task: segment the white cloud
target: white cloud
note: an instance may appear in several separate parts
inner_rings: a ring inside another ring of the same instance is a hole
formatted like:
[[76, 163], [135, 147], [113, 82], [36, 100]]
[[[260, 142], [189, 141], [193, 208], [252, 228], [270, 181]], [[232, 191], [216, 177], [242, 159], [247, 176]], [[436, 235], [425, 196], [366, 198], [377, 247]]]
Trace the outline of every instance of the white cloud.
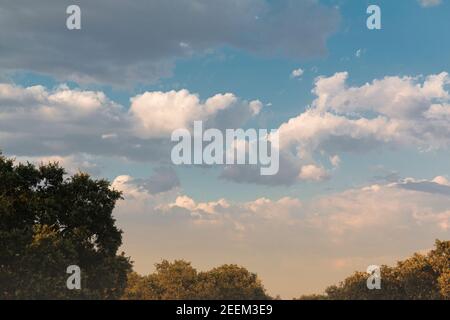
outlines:
[[314, 181], [321, 181], [326, 179], [330, 176], [329, 175], [326, 170], [322, 167], [317, 166], [312, 164], [308, 165], [305, 165], [301, 167], [299, 177], [301, 180]]
[[159, 207], [159, 209], [167, 210], [177, 208], [185, 209], [189, 211], [198, 216], [219, 214], [221, 209], [226, 209], [230, 207], [230, 204], [224, 199], [220, 199], [217, 201], [206, 202], [202, 202], [196, 203], [193, 199], [189, 197], [184, 195], [185, 196], [178, 196], [174, 203], [170, 203], [167, 207]]
[[226, 169], [222, 176], [227, 179], [240, 182], [250, 182], [262, 184], [291, 184], [303, 180], [312, 180], [319, 181], [329, 176], [326, 169], [316, 164], [315, 158], [323, 154], [331, 157], [333, 168], [339, 162], [337, 157], [339, 153], [369, 150], [395, 142], [397, 124], [384, 117], [379, 117], [372, 119], [361, 118], [353, 119], [331, 113], [323, 113], [310, 109], [284, 123], [278, 128], [280, 139], [280, 169], [278, 174], [267, 179], [260, 176], [254, 168], [234, 166]]
[[430, 106], [430, 107], [424, 114], [424, 115], [427, 119], [434, 120], [439, 120], [450, 121], [450, 104], [434, 104]]
[[[378, 231], [394, 234], [400, 230], [411, 230], [423, 228], [433, 228], [437, 231], [446, 231], [450, 223], [450, 193], [443, 193], [437, 190], [422, 188], [409, 188], [404, 185], [411, 184], [414, 179], [406, 179], [398, 183], [376, 184], [321, 196], [304, 202], [292, 197], [283, 197], [278, 200], [263, 198], [245, 202], [235, 202], [223, 198], [216, 201], [201, 202], [180, 193], [175, 189], [167, 190], [155, 201], [155, 195], [130, 176], [119, 176], [114, 181], [113, 186], [124, 192], [127, 204], [141, 208], [141, 211], [124, 210], [136, 214], [160, 215], [162, 212], [169, 220], [171, 215], [190, 223], [201, 225], [221, 225], [240, 233], [262, 227], [267, 223], [307, 230], [316, 234], [326, 234], [330, 239], [360, 236], [369, 231], [373, 236]], [[421, 181], [437, 184], [434, 179]], [[442, 180], [439, 176], [438, 181], [448, 183]], [[443, 185], [450, 190], [449, 185]]]
[[291, 78], [299, 78], [304, 74], [304, 70], [300, 68], [296, 69], [291, 72]]
[[[185, 195], [176, 197], [174, 202], [154, 208], [168, 213], [172, 210], [182, 209], [187, 211], [191, 216], [196, 218], [198, 222], [203, 222], [223, 223], [232, 221], [234, 226], [244, 226], [246, 219], [251, 225], [253, 219], [276, 220], [281, 222], [285, 219], [288, 224], [291, 216], [295, 211], [300, 209], [302, 205], [298, 199], [287, 197], [282, 198], [276, 201], [265, 198], [260, 198], [253, 201], [245, 202], [231, 202], [223, 198], [216, 201], [202, 202], [197, 202], [193, 199]], [[246, 229], [244, 228], [239, 228], [238, 232]]]
[[194, 120], [209, 120], [219, 124], [222, 118], [226, 118], [230, 121], [229, 125], [237, 125], [245, 123], [250, 118], [258, 114], [262, 107], [261, 102], [255, 100], [250, 102], [240, 101], [237, 97], [230, 93], [216, 95], [207, 99], [205, 102], [201, 102], [198, 96], [186, 90], [162, 92], [147, 92], [131, 99], [130, 115], [134, 124], [133, 128], [137, 136], [145, 139], [159, 137], [170, 136], [174, 130], [182, 128], [192, 128]]
[[442, 3], [442, 0], [418, 0], [421, 6], [424, 7], [431, 7], [439, 5]]
[[203, 101], [196, 95], [184, 90], [164, 92], [146, 92], [132, 98], [129, 110], [107, 98], [103, 92], [72, 89], [62, 86], [49, 90], [41, 86], [23, 88], [12, 84], [0, 84], [0, 146], [6, 153], [21, 156], [38, 156], [59, 155], [65, 157], [76, 154], [86, 154], [102, 156], [114, 156], [143, 161], [151, 161], [170, 162], [170, 136], [173, 130], [185, 127], [189, 129], [195, 120], [205, 120], [205, 127], [228, 128], [239, 128], [252, 118], [258, 115], [263, 106], [258, 100], [248, 102], [240, 99], [231, 93], [217, 94]]
[[440, 185], [450, 186], [450, 182], [446, 177], [442, 176], [438, 176], [436, 177], [431, 181], [435, 183], [436, 183]]
[[439, 74], [427, 76], [421, 83], [420, 78], [406, 77], [386, 77], [378, 81], [378, 79], [359, 87], [347, 87], [346, 82], [348, 77], [348, 73], [342, 72], [329, 77], [319, 77], [316, 81], [315, 87], [313, 91], [317, 97], [313, 104], [315, 108], [321, 111], [333, 111], [340, 114], [360, 114], [367, 111], [377, 112], [381, 115], [393, 118], [400, 118], [407, 119], [419, 117], [430, 108], [433, 102], [441, 100], [445, 101], [449, 99], [449, 93], [444, 87], [450, 83], [450, 79], [448, 73], [444, 72]]
[[374, 150], [385, 146], [398, 150], [402, 148], [415, 148], [419, 151], [440, 150], [450, 147], [450, 95], [447, 88], [450, 83], [450, 78], [447, 72], [427, 76], [409, 77], [392, 76], [374, 80], [361, 86], [347, 86], [348, 72], [341, 72], [328, 77], [318, 77], [315, 81], [313, 92], [316, 96], [310, 107], [300, 114], [281, 124], [278, 130], [280, 138], [280, 173], [269, 180], [259, 177], [256, 170], [249, 168], [234, 168], [226, 170], [222, 177], [235, 181], [268, 184], [291, 184], [301, 180], [309, 180], [313, 177], [325, 178], [328, 170], [317, 164], [317, 158], [327, 156], [334, 168], [340, 163], [339, 154]]
[[117, 190], [123, 192], [126, 200], [139, 201], [146, 200], [150, 197], [150, 193], [148, 193], [143, 187], [138, 184], [134, 184], [134, 178], [128, 175], [122, 175], [116, 177], [113, 181], [111, 185], [112, 188]]
[[[263, 106], [259, 100], [245, 101], [230, 93], [218, 94], [204, 100], [186, 90], [163, 92], [146, 92], [132, 98], [129, 111], [108, 99], [102, 92], [73, 90], [63, 86], [50, 91], [40, 86], [24, 88], [8, 84], [0, 84], [0, 143], [8, 154], [40, 156], [54, 155], [67, 156], [79, 153], [108, 156], [120, 156], [135, 160], [170, 162], [170, 133], [175, 129], [191, 126], [194, 120], [204, 120], [206, 127], [227, 128], [239, 128], [259, 114]], [[448, 89], [450, 78], [446, 72], [433, 75], [413, 77], [385, 77], [360, 86], [349, 86], [347, 82], [348, 74], [343, 72], [328, 77], [317, 77], [313, 91], [316, 96], [310, 107], [298, 115], [281, 124], [278, 130], [280, 138], [280, 170], [276, 176], [262, 177], [255, 166], [230, 166], [225, 168], [220, 177], [238, 182], [274, 185], [289, 185], [303, 180], [322, 181], [340, 164], [340, 158], [342, 154], [373, 150], [384, 146], [394, 149], [415, 148], [419, 151], [448, 149], [450, 145], [450, 119], [449, 115], [450, 96]], [[330, 159], [328, 167], [318, 164], [321, 158]]]

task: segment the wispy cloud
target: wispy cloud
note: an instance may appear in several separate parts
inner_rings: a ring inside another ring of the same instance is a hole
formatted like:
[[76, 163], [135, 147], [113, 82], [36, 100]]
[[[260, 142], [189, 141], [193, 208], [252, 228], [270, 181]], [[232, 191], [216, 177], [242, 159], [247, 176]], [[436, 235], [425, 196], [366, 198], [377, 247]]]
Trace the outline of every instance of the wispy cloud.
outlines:
[[431, 7], [440, 5], [442, 2], [442, 0], [418, 0], [421, 6], [424, 7]]

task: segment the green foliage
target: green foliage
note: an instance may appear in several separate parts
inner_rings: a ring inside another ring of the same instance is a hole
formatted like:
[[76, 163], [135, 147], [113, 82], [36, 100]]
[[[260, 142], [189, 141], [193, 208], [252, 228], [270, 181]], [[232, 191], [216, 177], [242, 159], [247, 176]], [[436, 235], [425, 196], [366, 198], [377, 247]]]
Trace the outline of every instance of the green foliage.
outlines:
[[197, 271], [192, 267], [190, 263], [180, 260], [175, 261], [171, 263], [165, 260], [156, 265], [156, 272], [148, 277], [149, 288], [151, 289], [155, 299], [159, 300], [176, 299], [180, 300], [183, 299], [190, 299], [196, 295]]
[[[331, 286], [326, 289], [326, 295], [320, 296], [325, 299], [338, 300], [423, 300], [450, 299], [450, 241], [442, 241], [436, 240], [436, 248], [428, 253], [427, 255], [415, 254], [411, 257], [403, 261], [399, 261], [395, 267], [381, 266], [381, 276], [382, 278], [380, 290], [369, 290], [366, 285], [368, 274], [361, 272], [356, 272], [336, 286]], [[299, 299], [308, 299], [308, 296], [304, 296]]]
[[128, 286], [122, 299], [143, 300], [169, 300], [187, 299], [198, 300], [203, 299], [216, 300], [231, 299], [246, 300], [269, 299], [265, 292], [264, 288], [255, 274], [251, 273], [244, 268], [234, 265], [224, 265], [206, 272], [198, 272], [192, 267], [190, 263], [182, 260], [177, 260], [172, 263], [165, 260], [156, 265], [156, 272], [147, 276], [140, 276], [135, 273], [130, 273], [128, 277]]
[[261, 283], [256, 274], [251, 273], [244, 268], [236, 265], [224, 265], [199, 274], [198, 289], [198, 298], [203, 299], [225, 300], [238, 299], [236, 300], [257, 299], [267, 299], [267, 296]]
[[[15, 165], [13, 161], [0, 155], [0, 299], [62, 299], [67, 298], [90, 299], [112, 299], [120, 297], [126, 285], [126, 277], [131, 267], [130, 260], [123, 255], [116, 255], [121, 242], [121, 231], [116, 228], [112, 213], [116, 201], [122, 197], [120, 193], [111, 189], [108, 180], [92, 180], [88, 175], [81, 173], [66, 179], [64, 169], [57, 164], [43, 164], [38, 168], [29, 163]], [[79, 265], [82, 273], [82, 290], [68, 290], [66, 286], [67, 275], [66, 268], [70, 265]]]

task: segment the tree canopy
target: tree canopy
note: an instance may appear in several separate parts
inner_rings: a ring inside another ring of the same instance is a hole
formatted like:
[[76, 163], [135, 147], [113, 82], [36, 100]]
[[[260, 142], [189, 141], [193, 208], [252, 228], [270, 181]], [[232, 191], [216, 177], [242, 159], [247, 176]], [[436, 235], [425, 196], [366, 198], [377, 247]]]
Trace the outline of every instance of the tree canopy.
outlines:
[[411, 257], [405, 260], [398, 262], [396, 266], [392, 267], [385, 265], [381, 266], [381, 290], [369, 290], [366, 284], [369, 274], [364, 272], [356, 272], [338, 284], [328, 287], [324, 295], [303, 296], [301, 299], [320, 299], [343, 300], [425, 300], [450, 299], [450, 241], [442, 241], [436, 240], [435, 249], [425, 255], [416, 253]]
[[[108, 180], [93, 180], [89, 175], [81, 173], [68, 177], [63, 169], [57, 163], [43, 164], [38, 167], [29, 163], [16, 165], [12, 159], [8, 159], [0, 155], [0, 299], [56, 299], [63, 298], [92, 299], [112, 299], [120, 297], [126, 285], [127, 274], [131, 268], [130, 260], [122, 254], [116, 255], [121, 242], [121, 231], [116, 227], [112, 212], [117, 200], [121, 198], [120, 192], [111, 189]], [[69, 275], [65, 271], [69, 265], [78, 265], [81, 270], [82, 290], [68, 290], [66, 282]]]
[[244, 300], [263, 300], [271, 298], [266, 293], [264, 288], [256, 274], [250, 272], [244, 268], [236, 265], [224, 265], [205, 272], [198, 272], [190, 263], [183, 260], [176, 260], [172, 262], [164, 260], [160, 263], [156, 264], [156, 271], [146, 276], [140, 276], [134, 272], [129, 274], [128, 281], [128, 286], [122, 299], [155, 300], [177, 300], [181, 299], [192, 300], [225, 300], [229, 299]]

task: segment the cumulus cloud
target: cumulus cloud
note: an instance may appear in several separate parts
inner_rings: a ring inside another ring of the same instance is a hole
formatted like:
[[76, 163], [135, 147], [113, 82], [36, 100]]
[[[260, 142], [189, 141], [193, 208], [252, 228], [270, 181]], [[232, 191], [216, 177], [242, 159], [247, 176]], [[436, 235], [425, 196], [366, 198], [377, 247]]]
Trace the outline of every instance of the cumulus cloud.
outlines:
[[239, 128], [252, 118], [258, 115], [262, 107], [262, 103], [258, 101], [244, 101], [230, 93], [218, 94], [203, 101], [196, 95], [185, 90], [165, 92], [146, 92], [131, 98], [131, 104], [128, 110], [124, 107], [108, 99], [103, 92], [72, 89], [62, 86], [49, 90], [41, 86], [34, 86], [25, 88], [10, 84], [0, 84], [0, 145], [6, 152], [20, 156], [40, 156], [57, 155], [65, 157], [77, 154], [87, 154], [101, 156], [114, 156], [141, 161], [170, 162], [170, 151], [171, 147], [170, 136], [173, 130], [181, 128], [190, 129], [194, 120], [205, 120], [205, 126]]
[[313, 103], [313, 111], [318, 111], [313, 115], [323, 118], [333, 119], [353, 126], [354, 133], [342, 134], [353, 140], [365, 137], [376, 142], [390, 143], [397, 146], [415, 146], [424, 150], [431, 149], [447, 148], [450, 144], [450, 123], [446, 115], [448, 102], [450, 98], [447, 88], [450, 82], [449, 74], [444, 72], [424, 77], [386, 77], [358, 87], [348, 87], [346, 84], [348, 73], [339, 73], [327, 78], [318, 78], [313, 92], [318, 96]]
[[193, 94], [186, 90], [162, 92], [147, 92], [131, 99], [130, 115], [134, 123], [134, 130], [137, 136], [144, 138], [151, 138], [165, 136], [170, 136], [173, 131], [182, 128], [192, 129], [193, 122], [198, 120], [209, 121], [209, 125], [214, 127], [225, 128], [229, 126], [239, 127], [251, 118], [259, 113], [262, 107], [262, 103], [256, 100], [249, 102], [240, 100], [234, 95], [230, 93], [224, 94], [218, 94], [202, 102], [197, 95]]
[[[450, 78], [447, 72], [427, 76], [409, 77], [392, 76], [374, 80], [361, 86], [347, 86], [348, 72], [341, 72], [328, 77], [317, 77], [312, 91], [316, 97], [312, 103], [305, 111], [282, 124], [278, 129], [280, 140], [280, 158], [285, 164], [278, 177], [274, 177], [270, 183], [291, 184], [306, 177], [326, 177], [326, 168], [319, 169], [318, 158], [325, 156], [329, 158], [331, 167], [338, 167], [340, 154], [364, 152], [387, 146], [394, 149], [413, 148], [423, 151], [448, 149], [450, 145], [450, 110], [449, 106], [450, 96], [448, 89]], [[256, 183], [268, 183], [243, 168], [235, 168], [234, 171], [225, 172], [225, 177], [235, 181], [245, 176], [247, 181], [252, 181]]]
[[126, 200], [120, 204], [117, 210], [117, 215], [128, 214], [144, 214], [152, 216], [155, 221], [176, 220], [187, 225], [209, 226], [214, 227], [220, 226], [227, 232], [231, 232], [238, 236], [250, 229], [258, 228], [259, 223], [266, 224], [277, 223], [281, 225], [295, 223], [293, 217], [302, 207], [301, 200], [289, 197], [284, 197], [278, 200], [273, 200], [266, 198], [261, 198], [246, 202], [235, 202], [223, 198], [213, 201], [198, 201], [174, 189], [157, 194], [151, 193], [149, 189], [142, 187], [139, 180], [129, 176], [119, 176], [114, 180], [113, 187], [123, 192]]
[[438, 176], [436, 177], [431, 181], [438, 184], [440, 185], [449, 186], [450, 186], [450, 182], [447, 178], [447, 177], [442, 176]]
[[[365, 152], [386, 147], [393, 149], [412, 148], [422, 151], [449, 149], [450, 143], [450, 96], [448, 89], [450, 78], [446, 72], [426, 76], [408, 77], [389, 76], [358, 86], [348, 86], [348, 73], [340, 72], [328, 77], [318, 77], [315, 81], [313, 92], [316, 96], [312, 103], [305, 111], [281, 124], [277, 130], [279, 135], [280, 169], [275, 176], [261, 176], [258, 166], [226, 166], [221, 174], [221, 178], [241, 183], [253, 183], [271, 185], [289, 185], [301, 181], [319, 182], [327, 179], [339, 167], [342, 154]], [[75, 90], [62, 86], [52, 90], [39, 86], [24, 88], [8, 84], [0, 84], [0, 143], [10, 154], [40, 156], [56, 155], [65, 156], [79, 153], [108, 156], [119, 156], [134, 160], [156, 161], [167, 164], [170, 160], [170, 134], [174, 129], [184, 128], [191, 129], [194, 120], [204, 120], [205, 127], [222, 129], [243, 127], [248, 121], [260, 114], [263, 104], [257, 100], [249, 101], [243, 100], [230, 93], [218, 94], [204, 100], [186, 90], [163, 92], [146, 92], [132, 98], [129, 110], [105, 97], [103, 92]]]
[[[68, 0], [60, 1], [43, 0], [38, 3], [22, 0], [1, 2], [0, 7], [0, 37], [2, 41], [2, 54], [0, 58], [0, 71], [29, 71], [47, 74], [63, 80], [69, 80], [81, 83], [103, 83], [123, 86], [132, 84], [153, 82], [162, 77], [170, 76], [177, 58], [187, 57], [228, 46], [260, 55], [280, 55], [297, 58], [321, 55], [326, 51], [326, 39], [338, 28], [339, 14], [336, 8], [320, 4], [317, 0], [294, 1], [284, 0], [274, 3], [264, 0], [234, 0], [224, 1], [196, 0], [190, 1], [158, 0], [154, 1], [130, 0], [125, 7], [120, 1], [114, 2], [103, 0], [92, 1], [82, 0], [77, 2], [81, 9], [82, 30], [70, 31], [65, 28], [66, 8], [74, 3]], [[25, 42], [27, 49], [22, 50]]]
[[301, 167], [299, 177], [301, 180], [320, 181], [327, 179], [329, 176], [325, 169], [322, 167], [317, 166], [313, 164], [309, 164], [311, 165], [305, 165]]
[[238, 203], [234, 203], [224, 199], [219, 199], [218, 201], [202, 202], [197, 202], [193, 199], [187, 196], [180, 196], [172, 203], [158, 208], [166, 211], [177, 208], [186, 210], [194, 214], [201, 219], [211, 220], [213, 217], [217, 220], [234, 218], [235, 225], [243, 226], [244, 220], [255, 219], [275, 220], [282, 221], [285, 219], [288, 224], [291, 216], [295, 211], [300, 209], [302, 205], [300, 200], [293, 198], [285, 197], [275, 201], [265, 198], [260, 198], [253, 201]]
[[116, 144], [114, 139], [103, 139], [108, 136], [112, 137], [116, 134], [122, 134], [126, 128], [124, 121], [125, 109], [107, 98], [103, 92], [72, 90], [62, 86], [50, 91], [41, 86], [34, 86], [25, 88], [9, 84], [0, 84], [0, 144], [3, 149], [10, 154], [34, 156], [45, 156], [52, 155], [67, 156], [78, 153], [95, 154], [111, 152], [114, 144], [117, 150], [130, 148], [130, 145]]
[[439, 74], [426, 76], [423, 80], [419, 77], [406, 77], [391, 76], [375, 80], [371, 83], [367, 83], [359, 87], [348, 87], [346, 83], [348, 79], [348, 72], [341, 72], [329, 77], [319, 77], [316, 81], [313, 92], [317, 97], [314, 102], [314, 106], [317, 110], [324, 111], [333, 111], [340, 114], [362, 114], [363, 112], [372, 111], [391, 118], [413, 118], [422, 116], [422, 113], [428, 110], [434, 101], [445, 101], [449, 99], [449, 94], [445, 87], [450, 83], [449, 73], [443, 72]]
[[[222, 198], [215, 201], [197, 201], [191, 197], [174, 190], [168, 190], [157, 198], [149, 189], [143, 187], [139, 181], [128, 176], [121, 176], [115, 179], [113, 186], [124, 192], [127, 204], [140, 209], [133, 213], [153, 215], [160, 219], [177, 217], [187, 224], [202, 226], [221, 226], [238, 234], [252, 233], [257, 229], [277, 225], [283, 228], [301, 230], [309, 234], [324, 235], [330, 239], [348, 239], [370, 233], [375, 235], [377, 230], [392, 234], [423, 228], [431, 228], [438, 232], [448, 231], [450, 223], [450, 216], [449, 212], [450, 200], [449, 186], [432, 182], [446, 188], [447, 192], [440, 192], [445, 189], [430, 188], [422, 182], [413, 186], [413, 179], [407, 179], [398, 183], [376, 184], [321, 196], [305, 201], [290, 197], [283, 197], [277, 200], [262, 198], [244, 202], [237, 202]], [[124, 209], [127, 213], [132, 211]], [[436, 180], [441, 181], [440, 176]], [[124, 211], [123, 207], [119, 212]]]
[[176, 198], [175, 203], [169, 204], [170, 209], [176, 207], [185, 209], [191, 211], [196, 211], [201, 212], [205, 214], [215, 214], [219, 213], [221, 208], [225, 209], [230, 207], [230, 204], [224, 199], [219, 199], [218, 201], [204, 202], [197, 203], [192, 199], [186, 196], [181, 196]]
[[434, 104], [424, 113], [425, 117], [431, 120], [440, 120], [449, 121], [450, 117], [450, 105], [448, 104]]

